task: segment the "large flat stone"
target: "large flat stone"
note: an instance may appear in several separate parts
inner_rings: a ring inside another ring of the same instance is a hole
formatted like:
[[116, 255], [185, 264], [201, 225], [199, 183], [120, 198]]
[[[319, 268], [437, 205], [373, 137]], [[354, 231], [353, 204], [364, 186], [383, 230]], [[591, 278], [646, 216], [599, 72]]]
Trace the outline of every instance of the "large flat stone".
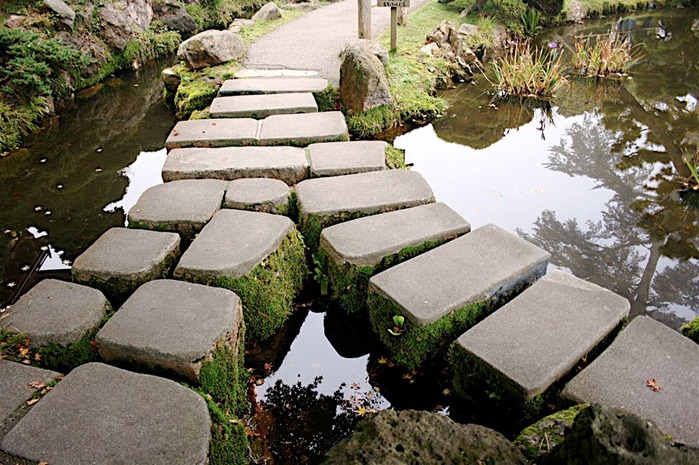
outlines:
[[242, 178], [270, 178], [282, 180], [289, 185], [293, 185], [306, 178], [308, 171], [308, 162], [303, 149], [291, 147], [277, 146], [279, 147], [253, 147], [197, 148], [176, 149], [169, 152], [162, 173], [163, 178], [166, 182], [182, 179], [194, 179], [203, 178], [232, 180]]
[[47, 462], [53, 465], [71, 465], [101, 463], [182, 465], [207, 464], [211, 423], [206, 403], [203, 398], [191, 390], [172, 381], [154, 376], [134, 373], [97, 363], [90, 363], [74, 369], [35, 405], [31, 410], [0, 442], [0, 448], [9, 453], [36, 462]]
[[29, 335], [32, 347], [38, 347], [53, 343], [65, 347], [78, 342], [88, 332], [98, 327], [111, 306], [103, 294], [99, 290], [73, 283], [52, 279], [47, 279], [40, 282], [18, 300], [10, 309], [6, 317], [0, 322], [0, 326]]
[[252, 78], [288, 78], [311, 77], [315, 77], [319, 75], [318, 71], [310, 70], [298, 70], [282, 68], [278, 69], [253, 69], [247, 68], [236, 72], [234, 77], [237, 79]]
[[273, 115], [262, 120], [259, 135], [259, 145], [282, 145], [305, 146], [318, 142], [345, 141], [350, 139], [344, 116], [340, 111], [287, 115]]
[[166, 280], [156, 280], [143, 285], [130, 297], [98, 333], [95, 339], [101, 356], [105, 361], [134, 365], [156, 372], [185, 378], [198, 383], [202, 363], [212, 357], [211, 351], [222, 340], [232, 348], [237, 347], [237, 340], [243, 319], [241, 303], [237, 295], [228, 290], [180, 281]]
[[0, 400], [0, 426], [6, 425], [11, 419], [13, 413], [28, 401], [38, 389], [31, 384], [41, 383], [47, 384], [56, 379], [60, 375], [59, 373], [22, 364], [0, 359]]
[[529, 400], [546, 391], [550, 386], [564, 377], [574, 368], [580, 359], [584, 357], [618, 326], [629, 313], [630, 305], [626, 299], [603, 288], [560, 271], [552, 271], [503, 307], [469, 330], [457, 340], [456, 347], [486, 370], [491, 375], [500, 378], [502, 385], [519, 400]]
[[238, 210], [219, 210], [183, 255], [175, 270], [175, 277], [210, 278], [226, 277], [233, 278], [242, 277], [278, 248], [284, 238], [294, 227], [293, 222], [287, 217], [258, 212]]
[[385, 154], [388, 143], [381, 141], [352, 141], [348, 142], [333, 142], [313, 144], [309, 146], [310, 169], [312, 177], [335, 176], [382, 170], [386, 169]]
[[282, 94], [243, 95], [224, 97], [218, 97], [214, 99], [209, 110], [209, 115], [213, 118], [253, 118], [258, 119], [277, 114], [313, 113], [318, 111], [318, 107], [314, 97], [311, 93], [288, 93]]
[[220, 209], [228, 182], [220, 180], [204, 179], [180, 180], [154, 186], [145, 191], [134, 206], [129, 210], [128, 217], [130, 227], [176, 232], [185, 238], [190, 239], [203, 228], [206, 223], [211, 219], [214, 213]]
[[226, 192], [224, 202], [224, 206], [228, 208], [256, 211], [277, 214], [286, 214], [289, 212], [291, 192], [288, 186], [282, 181], [274, 179], [260, 178], [254, 178], [250, 179], [239, 179], [231, 182]]
[[166, 140], [166, 147], [170, 149], [186, 147], [218, 147], [234, 145], [256, 145], [258, 132], [258, 120], [246, 118], [226, 119], [209, 119], [181, 121], [177, 123]]
[[308, 92], [322, 92], [328, 87], [328, 80], [321, 78], [302, 77], [304, 78], [251, 78], [226, 80], [223, 84], [219, 91], [219, 96], [250, 94], [289, 93]]
[[[563, 390], [562, 396], [577, 402], [599, 403], [622, 409], [652, 421], [665, 433], [671, 435], [674, 439], [691, 447], [699, 447], [699, 345], [664, 325], [646, 316], [638, 316], [625, 328], [605, 352], [573, 379]], [[656, 392], [646, 385], [652, 378], [661, 390]]]
[[180, 237], [176, 233], [122, 228], [112, 228], [105, 233], [74, 261], [72, 268], [73, 280], [101, 289], [108, 296], [122, 297], [132, 292], [139, 286], [148, 281], [162, 277], [179, 256]]

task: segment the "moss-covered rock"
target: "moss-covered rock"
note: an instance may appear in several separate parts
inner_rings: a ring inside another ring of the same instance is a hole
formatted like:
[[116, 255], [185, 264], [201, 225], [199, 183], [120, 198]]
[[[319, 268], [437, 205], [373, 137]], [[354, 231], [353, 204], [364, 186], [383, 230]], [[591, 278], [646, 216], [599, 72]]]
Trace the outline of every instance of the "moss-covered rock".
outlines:
[[699, 344], [699, 317], [686, 324], [681, 327], [680, 330], [683, 335], [691, 339], [695, 342]]
[[581, 411], [589, 406], [589, 404], [579, 404], [565, 410], [559, 411], [545, 417], [521, 431], [514, 441], [514, 443], [522, 452], [527, 460], [534, 461], [545, 455], [564, 440], [565, 431], [571, 427], [576, 417]]

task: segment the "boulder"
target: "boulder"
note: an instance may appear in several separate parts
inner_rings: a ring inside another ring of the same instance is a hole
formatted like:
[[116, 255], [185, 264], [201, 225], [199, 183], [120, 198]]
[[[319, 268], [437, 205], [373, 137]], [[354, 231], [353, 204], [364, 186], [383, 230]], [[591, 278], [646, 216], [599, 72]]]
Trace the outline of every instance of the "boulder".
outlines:
[[467, 23], [463, 23], [457, 32], [460, 36], [464, 36], [464, 37], [473, 35], [478, 34], [479, 30], [478, 26], [471, 24]]
[[22, 23], [24, 22], [25, 16], [12, 14], [13, 15], [9, 15], [7, 19], [5, 24], [7, 28], [12, 29], [18, 28], [21, 27]]
[[153, 10], [156, 17], [166, 26], [188, 37], [197, 32], [198, 26], [194, 20], [187, 12], [185, 7], [176, 0], [164, 0], [164, 2], [153, 2]]
[[448, 63], [452, 79], [457, 82], [463, 82], [471, 79], [474, 69], [470, 66], [474, 64], [475, 70], [480, 69], [477, 56], [464, 42], [464, 38], [469, 36], [478, 32], [478, 27], [468, 24], [462, 24], [458, 31], [450, 21], [442, 21], [438, 26], [427, 35], [426, 44], [421, 50], [432, 57], [441, 58]]
[[262, 7], [251, 19], [254, 21], [269, 21], [281, 18], [282, 10], [273, 2], [269, 2]]
[[500, 433], [480, 425], [460, 424], [443, 415], [424, 411], [408, 410], [397, 412], [393, 410], [383, 410], [376, 415], [359, 423], [353, 434], [336, 445], [327, 454], [326, 465], [335, 465], [377, 463], [388, 465], [412, 464], [433, 465], [449, 463], [470, 464], [487, 463], [491, 465], [514, 465], [527, 463], [520, 451]]
[[694, 464], [699, 463], [699, 450], [671, 443], [660, 429], [652, 423], [636, 415], [621, 410], [595, 404], [580, 412], [577, 416], [570, 431], [566, 433], [564, 442], [540, 462], [545, 465], [561, 464], [574, 465], [608, 465]]
[[104, 6], [100, 7], [98, 15], [103, 25], [103, 36], [108, 43], [118, 49], [123, 50], [130, 40], [134, 39], [134, 33], [139, 30], [146, 30], [149, 26], [153, 17], [153, 11], [149, 0], [112, 0], [105, 3]]
[[233, 32], [227, 31], [208, 30], [198, 34], [188, 39], [181, 44], [178, 50], [177, 55], [179, 59], [184, 61], [188, 68], [193, 69], [198, 69], [216, 65], [240, 58], [244, 55], [245, 49], [245, 43], [243, 39]]
[[178, 73], [171, 68], [166, 68], [161, 72], [161, 76], [163, 80], [165, 86], [167, 90], [171, 92], [175, 92], [180, 85], [181, 79]]
[[243, 28], [254, 25], [256, 22], [250, 19], [240, 18], [235, 18], [227, 30], [237, 34], [241, 32]]
[[73, 29], [74, 22], [76, 14], [71, 7], [61, 0], [44, 0], [44, 4], [59, 18], [60, 23], [66, 26], [71, 30]]
[[341, 53], [342, 63], [340, 71], [340, 99], [342, 103], [349, 112], [364, 112], [384, 105], [389, 106], [393, 104], [393, 99], [390, 92], [383, 64], [375, 52], [378, 45], [366, 40], [357, 39], [349, 42]]

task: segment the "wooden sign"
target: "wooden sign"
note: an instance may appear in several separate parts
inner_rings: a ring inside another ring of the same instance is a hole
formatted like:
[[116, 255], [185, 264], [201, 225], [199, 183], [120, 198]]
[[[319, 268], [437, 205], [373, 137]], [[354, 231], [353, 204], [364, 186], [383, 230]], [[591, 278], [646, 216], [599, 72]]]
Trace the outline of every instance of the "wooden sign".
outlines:
[[389, 7], [393, 8], [402, 7], [410, 7], [410, 0], [377, 0], [377, 6], [380, 7]]

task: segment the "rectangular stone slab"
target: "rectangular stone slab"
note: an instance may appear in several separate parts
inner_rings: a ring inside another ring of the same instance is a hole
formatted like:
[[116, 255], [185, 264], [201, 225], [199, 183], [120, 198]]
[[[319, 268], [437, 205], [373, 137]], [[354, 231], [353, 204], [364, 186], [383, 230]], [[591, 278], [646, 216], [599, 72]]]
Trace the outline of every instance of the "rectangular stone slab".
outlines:
[[11, 419], [13, 413], [28, 401], [38, 389], [30, 386], [30, 383], [38, 382], [47, 384], [56, 379], [61, 374], [55, 372], [9, 361], [0, 359], [0, 424], [7, 424]]
[[270, 116], [261, 121], [261, 127], [259, 133], [258, 145], [282, 145], [305, 146], [318, 142], [343, 141], [349, 140], [349, 135], [344, 116], [340, 111], [287, 115], [276, 115]]
[[166, 140], [167, 150], [184, 147], [219, 147], [233, 145], [257, 145], [258, 121], [254, 119], [242, 118], [236, 119], [208, 119], [181, 121], [177, 123]]
[[335, 176], [382, 170], [386, 169], [385, 154], [388, 143], [381, 141], [351, 141], [347, 142], [333, 142], [313, 144], [308, 147], [312, 177]]
[[603, 288], [560, 271], [552, 271], [534, 284], [513, 300], [459, 337], [456, 347], [475, 360], [491, 374], [502, 379], [505, 387], [514, 388], [514, 394], [525, 401], [545, 392], [554, 383], [569, 373], [581, 358], [585, 356], [616, 328], [629, 313], [630, 305], [626, 299]]
[[223, 96], [247, 94], [293, 93], [302, 92], [322, 92], [328, 87], [328, 80], [321, 78], [252, 78], [225, 80], [219, 91], [219, 96]]
[[[665, 433], [690, 447], [699, 447], [699, 345], [663, 324], [645, 316], [638, 316], [625, 328], [605, 352], [567, 384], [561, 395], [575, 402], [585, 402], [598, 403], [625, 410], [652, 421]], [[661, 390], [656, 392], [646, 385], [652, 378]]]
[[203, 179], [201, 178], [232, 180], [240, 178], [269, 178], [282, 180], [289, 185], [293, 185], [306, 178], [308, 170], [308, 162], [303, 149], [291, 147], [277, 146], [279, 147], [237, 147], [215, 148], [194, 148], [176, 149], [169, 152], [161, 174], [166, 182], [181, 179]]
[[311, 93], [287, 93], [285, 94], [241, 95], [240, 96], [218, 97], [214, 99], [209, 110], [209, 115], [213, 118], [253, 118], [258, 119], [277, 114], [313, 113], [318, 111], [317, 103]]

